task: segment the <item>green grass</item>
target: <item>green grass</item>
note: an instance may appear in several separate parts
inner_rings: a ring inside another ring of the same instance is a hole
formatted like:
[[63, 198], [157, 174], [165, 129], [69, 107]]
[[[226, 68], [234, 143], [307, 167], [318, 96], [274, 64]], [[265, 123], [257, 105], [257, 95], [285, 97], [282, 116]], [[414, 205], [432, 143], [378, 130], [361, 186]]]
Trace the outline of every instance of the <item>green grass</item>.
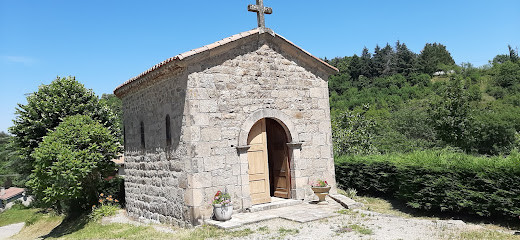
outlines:
[[297, 229], [288, 229], [281, 227], [280, 229], [279, 227], [278, 233], [279, 233], [281, 237], [288, 235], [294, 235], [299, 233], [299, 230]]
[[103, 204], [99, 206], [94, 208], [93, 208], [92, 212], [89, 215], [89, 216], [91, 220], [96, 221], [104, 217], [112, 216], [116, 214], [118, 210], [122, 209], [118, 206], [120, 205], [107, 204]]
[[48, 239], [131, 239], [139, 240], [152, 239], [167, 239], [172, 238], [171, 234], [159, 232], [149, 226], [136, 226], [128, 224], [113, 224], [103, 225], [97, 222], [89, 222], [82, 228], [76, 231], [70, 233], [66, 233], [62, 235], [62, 233], [54, 231], [50, 233]]
[[14, 205], [13, 207], [1, 213], [0, 214], [0, 226], [3, 226], [16, 223], [25, 222], [29, 219], [34, 218], [35, 218], [40, 214], [38, 209], [31, 208], [27, 208], [22, 205]]
[[357, 224], [353, 224], [348, 226], [348, 228], [350, 228], [354, 231], [364, 235], [369, 235], [373, 234], [373, 231], [370, 229], [362, 225]]
[[[354, 198], [355, 201], [360, 202], [364, 204], [364, 210], [372, 211], [384, 214], [407, 218], [418, 217], [403, 211], [402, 209], [408, 208], [404, 204], [397, 202], [391, 202], [387, 200], [379, 198], [364, 196], [358, 196]], [[419, 218], [423, 218], [434, 219], [429, 217], [424, 216]], [[408, 209], [409, 211], [413, 211], [412, 209]]]
[[90, 216], [85, 214], [78, 216], [65, 218], [62, 216], [58, 216], [51, 214], [43, 214], [39, 213], [38, 215], [28, 214], [25, 219], [32, 224], [27, 224], [18, 234], [12, 237], [14, 239], [33, 239], [37, 238], [54, 239], [125, 239], [133, 240], [160, 239], [198, 240], [210, 238], [218, 239], [223, 238], [228, 238], [243, 237], [253, 233], [254, 231], [247, 229], [232, 231], [224, 230], [209, 226], [204, 226], [186, 229], [170, 227], [173, 233], [167, 233], [156, 230], [153, 226], [137, 226], [129, 224], [102, 224], [98, 221], [93, 220]]
[[49, 214], [42, 214], [39, 216], [34, 218], [28, 219], [31, 221], [26, 221], [26, 224], [20, 232], [16, 235], [11, 238], [14, 239], [18, 239], [22, 240], [29, 239], [36, 239], [41, 237], [46, 236], [51, 233], [51, 231], [57, 227], [61, 224], [64, 217], [59, 215]]
[[229, 231], [206, 225], [199, 227], [188, 229], [176, 228], [172, 227], [173, 233], [167, 233], [158, 231], [151, 226], [136, 226], [129, 224], [110, 224], [104, 225], [98, 222], [89, 221], [82, 228], [72, 232], [67, 232], [61, 233], [58, 231], [51, 233], [49, 239], [127, 239], [131, 240], [162, 239], [197, 240], [212, 238], [235, 237], [244, 237], [254, 232], [250, 229], [246, 229], [237, 231]]
[[350, 225], [342, 227], [336, 231], [339, 233], [354, 232], [355, 232], [359, 233], [363, 235], [372, 235], [373, 233], [374, 232], [370, 229], [362, 225], [358, 224], [350, 224]]

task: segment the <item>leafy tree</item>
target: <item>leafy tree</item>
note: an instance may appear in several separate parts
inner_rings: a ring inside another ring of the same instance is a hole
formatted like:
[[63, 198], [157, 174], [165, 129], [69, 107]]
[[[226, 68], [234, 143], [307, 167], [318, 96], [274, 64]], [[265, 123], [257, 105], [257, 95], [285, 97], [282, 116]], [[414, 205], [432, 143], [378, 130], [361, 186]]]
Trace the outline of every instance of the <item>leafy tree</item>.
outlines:
[[20, 155], [20, 159], [17, 163], [17, 169], [24, 177], [28, 176], [33, 168], [34, 159], [30, 156], [43, 138], [50, 131], [57, 127], [65, 117], [80, 114], [88, 115], [99, 121], [112, 132], [115, 136], [119, 137], [120, 133], [117, 127], [117, 121], [115, 116], [109, 108], [100, 103], [96, 95], [89, 89], [87, 89], [73, 77], [62, 78], [58, 77], [48, 85], [41, 85], [37, 91], [27, 97], [27, 105], [18, 104], [16, 111], [17, 116], [14, 121], [14, 125], [9, 129], [10, 133], [14, 135], [13, 143]]
[[111, 110], [114, 115], [115, 119], [114, 124], [115, 122], [115, 129], [120, 137], [120, 143], [123, 144], [123, 116], [122, 101], [118, 97], [113, 94], [102, 94], [100, 101], [100, 103], [106, 106]]
[[512, 149], [516, 146], [516, 136], [517, 132], [514, 127], [514, 123], [508, 121], [502, 117], [500, 113], [493, 112], [488, 110], [489, 111], [480, 111], [476, 112], [472, 126], [472, 135], [475, 140], [472, 146], [472, 150], [481, 154], [492, 155], [505, 154], [509, 154]]
[[0, 185], [6, 187], [11, 184], [8, 183], [13, 181], [11, 180], [16, 177], [16, 172], [13, 167], [13, 165], [16, 161], [16, 156], [10, 145], [11, 140], [11, 136], [4, 132], [0, 132]]
[[409, 82], [413, 85], [423, 86], [427, 86], [431, 85], [431, 76], [427, 74], [421, 73], [423, 74], [411, 74], [409, 77]]
[[432, 74], [440, 69], [440, 64], [449, 65], [455, 65], [455, 62], [448, 51], [444, 45], [437, 43], [432, 43], [434, 44], [427, 43], [421, 52], [418, 59], [419, 63], [419, 67], [422, 73]]
[[516, 64], [511, 61], [507, 61], [501, 64], [497, 64], [493, 67], [494, 71], [494, 74], [493, 78], [495, 82], [495, 84], [501, 87], [505, 88], [509, 88], [515, 85], [520, 84], [520, 65]]
[[506, 62], [511, 60], [510, 59], [509, 55], [503, 54], [495, 56], [491, 62], [493, 64], [501, 64]]
[[462, 80], [460, 76], [451, 79], [441, 98], [435, 102], [430, 110], [430, 117], [434, 128], [439, 139], [452, 146], [458, 147], [462, 149], [468, 149], [472, 143], [471, 132], [471, 123], [472, 121], [470, 113], [471, 110], [467, 93], [464, 88]]
[[348, 70], [350, 73], [351, 78], [355, 81], [358, 80], [359, 76], [362, 75], [363, 75], [361, 71], [362, 65], [361, 59], [356, 55], [353, 55], [350, 62], [348, 69]]
[[375, 127], [375, 122], [365, 117], [364, 113], [355, 113], [351, 111], [347, 111], [335, 117], [332, 121], [332, 132], [334, 155], [355, 154], [373, 154], [378, 152], [372, 143], [374, 136], [373, 132]]
[[349, 66], [351, 61], [351, 57], [345, 57], [343, 58], [336, 58], [329, 60], [329, 64], [338, 68], [339, 72], [338, 74], [330, 76], [328, 81], [330, 94], [332, 97], [332, 92], [335, 92], [340, 95], [348, 89], [352, 84], [352, 82], [349, 70]]
[[85, 115], [66, 116], [61, 123], [43, 139], [41, 143], [32, 154], [34, 160], [34, 169], [27, 184], [33, 191], [35, 195], [44, 205], [52, 207], [60, 212], [74, 210], [79, 207], [85, 209], [95, 203], [99, 194], [98, 190], [104, 179], [114, 173], [115, 166], [112, 161], [120, 150], [120, 145], [117, 139], [111, 132], [99, 122]]

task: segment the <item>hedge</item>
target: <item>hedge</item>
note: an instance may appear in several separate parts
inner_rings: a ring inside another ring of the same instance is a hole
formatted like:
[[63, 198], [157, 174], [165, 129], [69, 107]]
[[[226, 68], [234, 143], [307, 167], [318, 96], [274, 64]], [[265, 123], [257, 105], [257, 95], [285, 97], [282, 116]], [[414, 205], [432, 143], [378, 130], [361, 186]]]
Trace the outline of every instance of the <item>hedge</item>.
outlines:
[[403, 154], [395, 154], [360, 156], [356, 155], [336, 157], [336, 179], [339, 187], [344, 189], [353, 188], [362, 194], [391, 197], [405, 202], [409, 207], [432, 212], [441, 212], [455, 214], [473, 215], [487, 217], [511, 220], [520, 217], [520, 153], [514, 152], [507, 157], [480, 157], [444, 150], [427, 150]]

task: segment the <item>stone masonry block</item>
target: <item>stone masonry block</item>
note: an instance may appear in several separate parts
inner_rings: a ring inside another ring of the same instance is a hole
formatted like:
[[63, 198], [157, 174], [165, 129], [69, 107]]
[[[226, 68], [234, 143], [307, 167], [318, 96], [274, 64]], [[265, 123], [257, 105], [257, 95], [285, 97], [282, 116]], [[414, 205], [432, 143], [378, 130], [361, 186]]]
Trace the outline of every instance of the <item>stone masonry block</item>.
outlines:
[[188, 187], [193, 189], [209, 187], [211, 186], [211, 173], [207, 172], [198, 172], [200, 173], [195, 173], [188, 176]]
[[310, 91], [310, 97], [313, 98], [319, 98], [317, 99], [323, 98], [323, 90], [322, 92], [321, 88], [311, 88]]
[[217, 141], [221, 140], [221, 129], [219, 128], [202, 128], [200, 132], [201, 132], [201, 140], [204, 141]]
[[210, 157], [204, 157], [204, 161], [205, 169], [206, 171], [210, 172], [215, 170], [224, 168], [225, 162], [225, 157], [223, 156], [212, 156]]

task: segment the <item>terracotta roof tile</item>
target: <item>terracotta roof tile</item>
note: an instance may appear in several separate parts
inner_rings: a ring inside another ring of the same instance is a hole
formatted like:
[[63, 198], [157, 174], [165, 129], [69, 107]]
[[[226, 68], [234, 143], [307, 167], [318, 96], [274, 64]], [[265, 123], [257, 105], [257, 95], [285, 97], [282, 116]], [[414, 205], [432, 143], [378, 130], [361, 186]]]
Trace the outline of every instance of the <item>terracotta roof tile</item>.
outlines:
[[10, 187], [12, 188], [6, 189], [4, 194], [0, 195], [0, 200], [7, 200], [20, 194], [26, 191], [25, 190], [24, 188]]

